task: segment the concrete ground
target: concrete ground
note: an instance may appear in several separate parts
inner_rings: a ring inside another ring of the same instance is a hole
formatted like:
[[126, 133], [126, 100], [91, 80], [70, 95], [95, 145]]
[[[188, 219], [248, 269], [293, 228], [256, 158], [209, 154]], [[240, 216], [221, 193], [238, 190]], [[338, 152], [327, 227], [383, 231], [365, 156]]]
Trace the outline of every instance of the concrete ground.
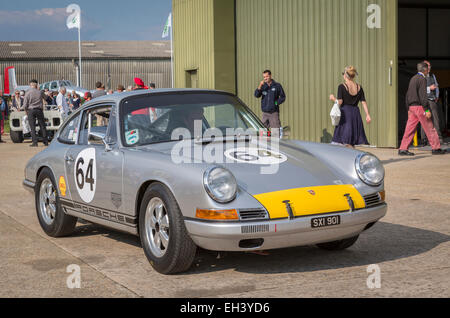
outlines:
[[[269, 251], [267, 256], [245, 253], [216, 253], [200, 250], [192, 270], [182, 275], [164, 276], [155, 272], [146, 260], [138, 238], [86, 223], [79, 223], [75, 235], [65, 238], [55, 239], [45, 236], [37, 220], [33, 198], [22, 187], [24, 165], [31, 157], [45, 148], [30, 148], [28, 143], [14, 144], [4, 136], [7, 143], [0, 146], [0, 297], [263, 297], [450, 297], [450, 155], [432, 157], [429, 151], [414, 150], [418, 156], [411, 158], [399, 157], [395, 149], [365, 149], [377, 155], [385, 163], [387, 200], [389, 207], [388, 215], [373, 228], [363, 234], [355, 245], [346, 251], [328, 252], [311, 246]], [[72, 290], [67, 287], [67, 267], [72, 264], [80, 266], [81, 288]], [[380, 266], [381, 288], [368, 289], [368, 266], [374, 264]]]

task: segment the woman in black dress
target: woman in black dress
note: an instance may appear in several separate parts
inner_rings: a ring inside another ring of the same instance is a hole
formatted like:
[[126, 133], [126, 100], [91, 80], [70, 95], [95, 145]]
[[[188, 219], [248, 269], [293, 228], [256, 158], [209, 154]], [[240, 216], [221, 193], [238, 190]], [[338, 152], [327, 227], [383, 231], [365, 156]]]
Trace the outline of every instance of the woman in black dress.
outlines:
[[[336, 127], [332, 141], [335, 144], [340, 144], [354, 148], [355, 145], [368, 145], [369, 143], [366, 136], [358, 104], [361, 102], [364, 108], [366, 115], [366, 122], [370, 124], [371, 120], [363, 88], [354, 81], [357, 74], [356, 69], [352, 66], [350, 66], [345, 68], [343, 75], [344, 79], [344, 84], [339, 85], [337, 99], [340, 106], [341, 114], [340, 124]], [[335, 102], [336, 98], [331, 94], [330, 99]]]

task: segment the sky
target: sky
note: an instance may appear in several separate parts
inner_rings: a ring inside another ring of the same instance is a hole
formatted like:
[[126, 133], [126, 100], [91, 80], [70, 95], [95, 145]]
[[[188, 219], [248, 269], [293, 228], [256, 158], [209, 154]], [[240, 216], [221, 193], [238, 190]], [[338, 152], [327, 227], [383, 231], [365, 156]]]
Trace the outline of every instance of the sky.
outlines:
[[67, 6], [73, 3], [78, 4], [81, 9], [81, 41], [88, 41], [162, 40], [162, 34], [164, 26], [171, 11], [171, 0], [67, 0], [1, 0], [0, 13], [0, 41], [78, 41], [78, 29], [67, 29], [66, 20], [69, 15], [66, 11]]

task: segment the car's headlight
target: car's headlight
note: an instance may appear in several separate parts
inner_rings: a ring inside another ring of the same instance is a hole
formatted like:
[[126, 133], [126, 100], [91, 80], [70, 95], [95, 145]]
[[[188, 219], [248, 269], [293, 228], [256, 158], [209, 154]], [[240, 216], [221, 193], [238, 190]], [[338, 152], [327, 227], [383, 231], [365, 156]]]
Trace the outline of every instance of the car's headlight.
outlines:
[[385, 175], [385, 171], [383, 166], [379, 159], [373, 155], [367, 153], [359, 154], [356, 160], [356, 170], [360, 179], [365, 183], [371, 186], [379, 186], [383, 182]]
[[237, 183], [235, 178], [233, 174], [228, 170], [224, 168], [220, 167], [213, 167], [205, 171], [203, 179], [204, 186], [207, 192], [211, 198], [220, 203], [226, 203], [230, 202], [235, 199], [237, 191]]

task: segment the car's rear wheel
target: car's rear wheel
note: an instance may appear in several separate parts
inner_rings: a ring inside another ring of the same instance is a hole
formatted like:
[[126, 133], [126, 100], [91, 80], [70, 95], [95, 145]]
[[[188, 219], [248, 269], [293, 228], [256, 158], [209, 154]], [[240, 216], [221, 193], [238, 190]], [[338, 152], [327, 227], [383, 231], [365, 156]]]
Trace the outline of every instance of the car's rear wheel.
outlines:
[[35, 189], [35, 195], [36, 209], [39, 222], [42, 228], [46, 234], [52, 237], [60, 237], [69, 235], [73, 233], [77, 222], [77, 218], [68, 215], [63, 212], [60, 202], [55, 180], [52, 173], [48, 168], [44, 168], [38, 177]]
[[186, 271], [190, 268], [194, 260], [197, 248], [187, 232], [181, 212], [173, 195], [167, 187], [160, 183], [153, 183], [147, 189], [143, 197], [140, 208], [139, 223], [139, 229], [142, 246], [146, 256], [155, 270], [163, 274], [173, 274]]
[[343, 250], [348, 248], [355, 244], [359, 237], [359, 235], [346, 239], [330, 242], [325, 243], [317, 244], [318, 247], [322, 249], [332, 251]]

